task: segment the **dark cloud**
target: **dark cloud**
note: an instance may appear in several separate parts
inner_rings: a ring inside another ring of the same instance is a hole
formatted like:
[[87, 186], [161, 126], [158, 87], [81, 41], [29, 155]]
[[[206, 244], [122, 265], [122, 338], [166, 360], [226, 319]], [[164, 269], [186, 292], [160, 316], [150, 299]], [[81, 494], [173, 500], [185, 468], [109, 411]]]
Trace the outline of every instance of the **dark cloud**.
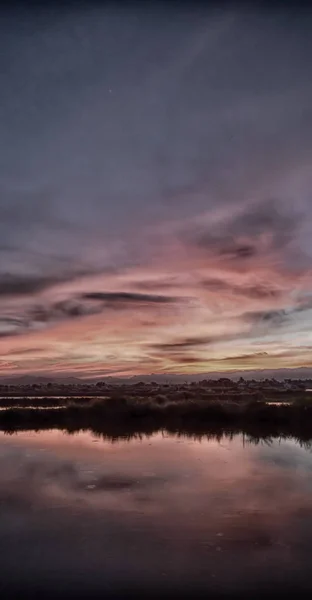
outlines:
[[[245, 354], [220, 358], [213, 358], [205, 359], [205, 363], [206, 362], [213, 364], [226, 364], [233, 363], [231, 364], [251, 363], [255, 362], [260, 359], [269, 357], [269, 354], [266, 352], [257, 352], [255, 353]], [[203, 358], [199, 356], [186, 356], [188, 355], [181, 356], [178, 354], [171, 354], [169, 360], [173, 362], [178, 362], [182, 364], [197, 364], [202, 362]]]
[[232, 234], [229, 234], [227, 231], [216, 233], [212, 230], [206, 231], [200, 231], [200, 230], [191, 235], [190, 242], [200, 249], [206, 250], [226, 259], [231, 260], [246, 260], [255, 257], [258, 251], [256, 245], [251, 242], [249, 243], [241, 243], [235, 240]]
[[256, 311], [249, 311], [243, 314], [243, 319], [251, 323], [257, 325], [279, 326], [286, 322], [289, 318], [289, 313], [283, 309], [278, 310]]
[[143, 304], [167, 304], [172, 303], [178, 300], [174, 297], [160, 295], [146, 294], [126, 292], [93, 292], [89, 293], [85, 293], [80, 297], [84, 300], [90, 300], [99, 301], [113, 305], [116, 304], [116, 305], [132, 303]]
[[225, 342], [234, 340], [241, 339], [248, 335], [245, 333], [239, 333], [235, 334], [223, 334], [212, 336], [206, 336], [188, 337], [180, 339], [174, 339], [171, 341], [163, 343], [158, 343], [151, 345], [151, 349], [158, 351], [165, 352], [182, 352], [186, 350], [198, 347], [212, 345], [221, 342]]
[[202, 280], [201, 285], [206, 289], [216, 292], [229, 292], [238, 295], [244, 296], [251, 299], [260, 299], [278, 298], [282, 295], [282, 291], [268, 284], [267, 285], [263, 284], [248, 285], [244, 284], [240, 285], [233, 284], [224, 280], [215, 278], [209, 278]]
[[175, 280], [175, 276], [164, 279], [159, 278], [158, 280], [134, 281], [132, 282], [132, 286], [135, 288], [147, 291], [151, 291], [158, 290], [161, 288], [171, 290], [169, 289], [173, 289], [184, 286], [181, 282]]
[[238, 244], [233, 244], [229, 246], [220, 249], [220, 255], [223, 256], [223, 255], [229, 258], [238, 259], [244, 259], [253, 258], [257, 253], [256, 247], [251, 244], [240, 245]]
[[187, 231], [182, 232], [182, 237], [189, 244], [227, 260], [239, 262], [248, 261], [265, 252], [274, 250], [285, 251], [297, 234], [301, 219], [300, 215], [286, 207], [282, 200], [266, 200], [255, 204], [250, 204], [233, 217], [224, 219], [217, 224], [192, 227]]
[[200, 346], [205, 346], [211, 344], [221, 338], [203, 337], [196, 337], [192, 338], [186, 338], [178, 340], [173, 340], [172, 342], [152, 344], [152, 348], [159, 351], [168, 352], [179, 350], [183, 351], [185, 349], [193, 348]]
[[231, 260], [243, 260], [255, 257], [258, 251], [256, 245], [251, 242], [249, 243], [241, 243], [235, 240], [232, 234], [225, 231], [217, 234], [212, 231], [199, 232], [199, 233], [194, 239], [195, 245], [201, 249], [208, 250], [221, 257]]
[[36, 323], [47, 324], [53, 321], [57, 321], [65, 319], [72, 319], [98, 313], [102, 311], [102, 307], [88, 304], [80, 301], [75, 298], [57, 302], [46, 306], [42, 305], [35, 305], [30, 308], [27, 314], [31, 323]]
[[[191, 354], [189, 356], [186, 351], [200, 347], [201, 343], [198, 339], [198, 343], [189, 343], [188, 344], [187, 339], [185, 344], [181, 343], [163, 344], [154, 345], [153, 348], [159, 351], [166, 353], [166, 360], [175, 363], [179, 363], [184, 365], [191, 364], [198, 364], [203, 362], [203, 356]], [[266, 352], [256, 352], [254, 353], [237, 355], [235, 356], [230, 356], [222, 358], [205, 358], [205, 362], [213, 364], [244, 363], [253, 362], [259, 359], [268, 357], [270, 355]]]
[[290, 321], [292, 317], [298, 313], [306, 311], [311, 310], [312, 306], [312, 302], [310, 298], [307, 298], [300, 300], [292, 307], [288, 309], [284, 309], [261, 311], [248, 311], [243, 314], [243, 320], [249, 322], [257, 327], [265, 326], [266, 327], [279, 327], [285, 324]]
[[310, 310], [312, 309], [312, 297], [310, 296], [303, 298], [299, 298], [296, 305], [292, 310], [292, 312], [297, 313], [298, 313]]
[[4, 317], [0, 317], [0, 338], [8, 337], [12, 335], [15, 335], [23, 331], [26, 326], [27, 328], [27, 322], [22, 318], [14, 318], [8, 317], [2, 316]]
[[176, 362], [183, 365], [194, 365], [198, 364], [203, 361], [202, 357], [179, 355], [174, 355], [174, 354], [169, 357], [170, 362]]
[[250, 207], [241, 214], [234, 218], [231, 224], [231, 230], [237, 235], [244, 235], [252, 237], [256, 237], [262, 234], [270, 234], [272, 237], [272, 244], [278, 248], [282, 248], [290, 242], [296, 232], [299, 221], [299, 215], [289, 209], [287, 211], [282, 200], [269, 199]]
[[148, 306], [159, 305], [169, 305], [178, 301], [176, 297], [123, 292], [89, 292], [64, 299], [64, 300], [46, 304], [36, 303], [31, 306], [24, 311], [21, 317], [17, 318], [5, 317], [0, 319], [0, 337], [14, 336], [32, 331], [37, 327], [44, 327], [65, 320], [76, 319], [113, 310], [117, 308], [121, 310], [138, 310]]
[[[57, 285], [68, 282], [72, 282], [83, 277], [90, 277], [99, 273], [91, 268], [78, 268], [72, 265], [67, 269], [62, 263], [61, 257], [58, 262], [55, 258], [55, 266], [58, 265], [58, 272], [52, 273], [45, 273], [42, 271], [35, 275], [28, 274], [0, 273], [0, 297], [13, 296], [21, 296], [34, 295]], [[114, 270], [104, 268], [101, 272], [103, 274], [110, 273]]]
[[[227, 364], [231, 363], [235, 366], [235, 363], [240, 364], [244, 364], [257, 362], [257, 360], [264, 358], [268, 358], [269, 354], [266, 352], [255, 352], [257, 353], [244, 354], [233, 356], [229, 356], [222, 358], [213, 358], [205, 359], [205, 362], [212, 364]], [[193, 356], [181, 355], [173, 353], [168, 359], [172, 362], [178, 362], [185, 365], [188, 364], [200, 364], [204, 359], [200, 356]]]
[[219, 360], [220, 359], [213, 359], [217, 362], [232, 362], [232, 363], [244, 361], [245, 362], [250, 361], [252, 362], [260, 358], [264, 358], [269, 356], [270, 355], [266, 352], [255, 352], [257, 353], [245, 354], [239, 355], [226, 357]]
[[30, 295], [40, 292], [63, 281], [64, 280], [62, 276], [49, 276], [41, 275], [35, 276], [11, 275], [9, 274], [0, 276], [0, 296]]

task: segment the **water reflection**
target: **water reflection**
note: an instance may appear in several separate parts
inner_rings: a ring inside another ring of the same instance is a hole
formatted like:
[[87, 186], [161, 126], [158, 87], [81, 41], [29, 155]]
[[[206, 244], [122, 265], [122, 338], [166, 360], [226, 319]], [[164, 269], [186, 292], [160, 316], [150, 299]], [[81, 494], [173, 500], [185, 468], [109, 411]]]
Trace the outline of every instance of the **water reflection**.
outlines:
[[22, 590], [25, 594], [36, 590], [42, 593], [115, 593], [127, 590], [137, 593], [193, 593], [207, 591], [241, 595], [271, 589], [288, 592], [292, 589], [303, 590], [311, 588], [309, 554], [312, 544], [312, 454], [291, 440], [256, 445], [244, 444], [240, 434], [230, 439], [198, 441], [160, 434], [146, 438], [112, 444], [85, 432], [71, 436], [58, 431], [41, 433], [23, 433], [10, 436], [0, 435], [0, 535], [2, 552], [2, 584], [9, 593]]

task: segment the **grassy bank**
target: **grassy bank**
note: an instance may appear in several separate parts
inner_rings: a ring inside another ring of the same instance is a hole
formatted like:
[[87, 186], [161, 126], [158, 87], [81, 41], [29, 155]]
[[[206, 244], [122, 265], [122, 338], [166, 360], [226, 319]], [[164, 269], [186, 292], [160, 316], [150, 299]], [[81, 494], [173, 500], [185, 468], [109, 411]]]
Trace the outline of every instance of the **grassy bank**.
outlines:
[[289, 405], [277, 405], [256, 401], [238, 403], [196, 400], [182, 400], [171, 402], [161, 397], [146, 400], [120, 397], [116, 398], [99, 399], [92, 401], [81, 398], [68, 401], [66, 405], [56, 408], [27, 408], [15, 407], [0, 411], [0, 430], [8, 432], [33, 429], [37, 430], [57, 428], [71, 432], [88, 429], [100, 435], [107, 435], [111, 437], [127, 437], [134, 434], [151, 433], [162, 430], [174, 433], [178, 432], [188, 434], [204, 434], [210, 431], [231, 432], [241, 431], [256, 437], [286, 435], [290, 435], [307, 440], [312, 439], [312, 404], [303, 400]]

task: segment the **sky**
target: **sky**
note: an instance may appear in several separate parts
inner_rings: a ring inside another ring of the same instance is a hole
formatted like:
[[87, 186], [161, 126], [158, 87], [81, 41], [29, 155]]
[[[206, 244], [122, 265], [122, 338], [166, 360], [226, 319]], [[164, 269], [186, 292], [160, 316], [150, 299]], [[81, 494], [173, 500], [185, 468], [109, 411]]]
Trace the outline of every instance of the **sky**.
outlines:
[[22, 3], [0, 11], [0, 376], [27, 374], [64, 374], [84, 377], [121, 376], [155, 373], [203, 373], [251, 369], [311, 367], [312, 269], [312, 37], [312, 13], [307, 9], [279, 3], [260, 5], [220, 3], [48, 3], [23, 7]]

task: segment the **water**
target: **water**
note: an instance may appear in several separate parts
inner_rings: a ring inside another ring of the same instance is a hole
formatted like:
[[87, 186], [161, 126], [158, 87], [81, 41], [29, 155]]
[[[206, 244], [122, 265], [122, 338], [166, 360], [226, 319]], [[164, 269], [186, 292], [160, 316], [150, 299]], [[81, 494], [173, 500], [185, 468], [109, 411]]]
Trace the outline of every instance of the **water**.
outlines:
[[277, 401], [269, 401], [265, 403], [267, 404], [266, 405], [272, 406], [270, 405], [277, 406], [287, 406], [291, 405], [291, 402], [281, 401], [283, 402]]
[[13, 404], [12, 406], [0, 406], [0, 411], [6, 411], [17, 407], [21, 410], [21, 409], [30, 410], [36, 410], [39, 408], [44, 411], [45, 410], [55, 410], [66, 409], [66, 406], [59, 406], [49, 405], [43, 406], [39, 404], [37, 405], [26, 405], [20, 406], [16, 405], [14, 408]]
[[80, 398], [86, 398], [87, 400], [91, 400], [102, 399], [106, 396], [92, 395], [87, 395], [89, 394], [81, 395], [57, 395], [47, 394], [43, 396], [37, 396], [39, 395], [34, 396], [25, 394], [26, 395], [20, 395], [0, 396], [0, 403], [2, 399], [7, 401], [12, 400], [23, 400], [27, 399], [32, 401], [45, 400], [70, 400]]
[[0, 594], [7, 598], [20, 591], [24, 597], [36, 592], [43, 597], [75, 597], [95, 595], [113, 597], [120, 593], [156, 597], [163, 593], [170, 596], [193, 597], [203, 592], [219, 593], [229, 597], [250, 597], [255, 593], [312, 591], [310, 558], [312, 545], [312, 453], [292, 440], [254, 445], [239, 436], [219, 442], [214, 439], [201, 441], [158, 434], [152, 437], [111, 443], [87, 433], [71, 435], [56, 431], [34, 433], [0, 434], [0, 540], [1, 562]]

